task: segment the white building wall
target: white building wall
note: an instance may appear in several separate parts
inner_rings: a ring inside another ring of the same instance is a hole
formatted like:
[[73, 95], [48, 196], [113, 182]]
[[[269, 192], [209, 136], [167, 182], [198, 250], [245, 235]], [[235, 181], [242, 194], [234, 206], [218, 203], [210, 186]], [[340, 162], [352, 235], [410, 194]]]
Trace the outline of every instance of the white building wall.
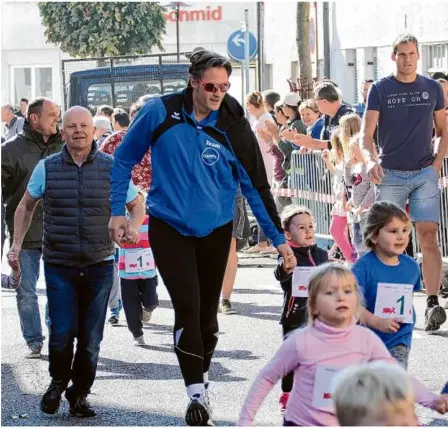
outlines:
[[[419, 73], [427, 74], [428, 59], [426, 57], [428, 51], [425, 45], [439, 43], [448, 43], [448, 2], [416, 2], [408, 3], [401, 0], [392, 2], [376, 2], [340, 0], [331, 4], [331, 73], [333, 78], [339, 84], [344, 95], [344, 99], [350, 102], [356, 102], [356, 92], [359, 98], [359, 87], [363, 79], [369, 78], [373, 71], [367, 63], [368, 57], [373, 56], [372, 48], [376, 48], [378, 69], [377, 73], [379, 78], [386, 76], [395, 70], [391, 55], [393, 41], [400, 33], [409, 32], [415, 35], [419, 41], [420, 45], [421, 58], [418, 69]], [[349, 50], [356, 50], [358, 83], [357, 85], [347, 67], [346, 60]]]
[[[14, 66], [46, 65], [52, 67], [53, 85], [53, 98], [58, 103], [62, 103], [61, 60], [71, 58], [68, 54], [61, 52], [54, 44], [47, 44], [37, 5], [30, 2], [24, 3], [2, 2], [1, 10], [2, 14], [1, 21], [1, 103], [11, 103], [17, 105], [19, 100], [14, 100], [11, 75]], [[256, 36], [256, 2], [235, 3], [237, 2], [217, 3], [202, 2], [200, 3], [189, 3], [189, 7], [183, 10], [206, 10], [215, 11], [215, 18], [219, 11], [220, 20], [201, 20], [187, 21], [185, 17], [179, 22], [180, 50], [185, 52], [199, 46], [227, 55], [227, 40], [231, 33], [241, 29], [241, 24], [245, 16], [244, 10], [247, 6], [249, 13], [249, 28]], [[176, 53], [176, 23], [168, 20], [166, 26], [167, 33], [162, 42], [165, 53]], [[241, 98], [240, 70], [235, 70], [231, 89]], [[252, 70], [253, 86], [249, 89], [254, 89], [256, 72]], [[152, 53], [159, 53], [156, 49]], [[17, 24], [20, 16], [20, 25]]]

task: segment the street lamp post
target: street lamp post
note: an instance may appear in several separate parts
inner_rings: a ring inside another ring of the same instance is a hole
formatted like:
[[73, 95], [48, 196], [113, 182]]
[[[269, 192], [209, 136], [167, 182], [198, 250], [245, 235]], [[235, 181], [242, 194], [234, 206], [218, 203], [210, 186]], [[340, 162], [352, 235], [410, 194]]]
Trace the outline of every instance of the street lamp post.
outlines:
[[180, 33], [179, 28], [180, 28], [179, 24], [180, 8], [183, 7], [187, 7], [191, 5], [183, 2], [171, 2], [166, 6], [175, 10], [176, 12], [176, 43], [177, 61], [180, 62]]

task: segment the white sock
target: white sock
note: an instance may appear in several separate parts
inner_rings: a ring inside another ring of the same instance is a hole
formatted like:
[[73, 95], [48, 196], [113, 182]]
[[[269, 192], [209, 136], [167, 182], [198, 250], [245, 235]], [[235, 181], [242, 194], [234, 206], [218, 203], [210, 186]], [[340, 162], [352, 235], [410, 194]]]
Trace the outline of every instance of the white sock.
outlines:
[[209, 373], [208, 371], [204, 373], [203, 372], [203, 376], [205, 389], [207, 389], [209, 384]]
[[196, 396], [196, 395], [203, 396], [205, 392], [205, 388], [203, 383], [195, 383], [197, 384], [192, 384], [188, 386], [187, 387], [187, 393], [190, 398], [192, 398]]

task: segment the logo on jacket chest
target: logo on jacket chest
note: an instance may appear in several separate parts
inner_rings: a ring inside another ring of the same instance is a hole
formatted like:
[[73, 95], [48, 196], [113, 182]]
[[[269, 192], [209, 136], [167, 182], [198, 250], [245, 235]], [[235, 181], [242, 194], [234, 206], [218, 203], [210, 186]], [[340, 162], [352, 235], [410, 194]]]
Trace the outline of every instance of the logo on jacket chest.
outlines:
[[204, 163], [210, 166], [215, 164], [219, 160], [220, 156], [217, 150], [213, 148], [209, 147], [206, 147], [201, 154], [201, 158]]

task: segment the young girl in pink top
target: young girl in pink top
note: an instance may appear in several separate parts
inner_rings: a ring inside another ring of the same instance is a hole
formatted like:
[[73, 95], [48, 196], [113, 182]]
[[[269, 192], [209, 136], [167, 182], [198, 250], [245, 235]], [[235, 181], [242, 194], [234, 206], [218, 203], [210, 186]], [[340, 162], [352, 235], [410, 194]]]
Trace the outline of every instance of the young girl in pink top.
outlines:
[[[338, 426], [332, 398], [332, 381], [338, 371], [351, 365], [380, 360], [396, 363], [381, 340], [368, 329], [356, 324], [356, 315], [361, 308], [361, 301], [356, 281], [352, 273], [340, 265], [326, 264], [318, 268], [310, 277], [308, 289], [308, 308], [310, 325], [295, 332], [284, 342], [271, 361], [262, 370], [255, 380], [243, 405], [237, 425], [244, 426], [252, 424], [257, 411], [264, 399], [279, 380], [291, 371], [294, 371], [294, 384], [285, 414], [284, 426]], [[438, 397], [413, 377], [413, 384], [416, 395], [416, 402], [443, 413], [448, 409], [448, 395]]]

